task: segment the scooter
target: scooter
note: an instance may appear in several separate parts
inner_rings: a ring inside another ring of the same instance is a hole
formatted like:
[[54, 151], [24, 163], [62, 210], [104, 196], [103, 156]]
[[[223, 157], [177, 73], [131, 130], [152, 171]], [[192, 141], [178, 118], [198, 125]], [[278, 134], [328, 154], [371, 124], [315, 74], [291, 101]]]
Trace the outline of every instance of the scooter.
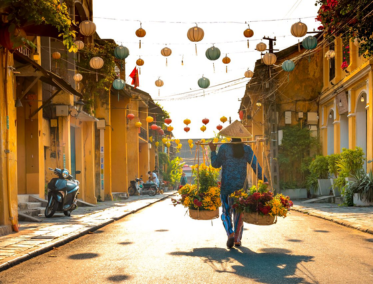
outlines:
[[[77, 196], [79, 193], [79, 181], [74, 179], [67, 169], [63, 169], [55, 168], [56, 169], [48, 168], [52, 171], [59, 177], [51, 180], [48, 185], [48, 202], [45, 211], [45, 218], [51, 218], [55, 213], [57, 211], [63, 212], [65, 216], [71, 216], [71, 212], [77, 208]], [[79, 174], [80, 170], [75, 173]]]
[[143, 187], [143, 183], [142, 176], [140, 178], [136, 178], [135, 180], [130, 181], [130, 187], [128, 188], [128, 192], [130, 196], [137, 195], [141, 195], [141, 192]]

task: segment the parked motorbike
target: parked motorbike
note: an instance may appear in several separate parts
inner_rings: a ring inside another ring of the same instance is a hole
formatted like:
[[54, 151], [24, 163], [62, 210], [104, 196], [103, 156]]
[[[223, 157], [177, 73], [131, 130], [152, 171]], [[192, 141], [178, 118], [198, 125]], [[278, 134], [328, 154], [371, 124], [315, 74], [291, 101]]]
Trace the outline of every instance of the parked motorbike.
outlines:
[[148, 194], [149, 196], [153, 196], [160, 193], [159, 192], [157, 185], [153, 182], [149, 181], [145, 183], [144, 182], [143, 187], [142, 194], [144, 195]]
[[128, 188], [128, 192], [130, 196], [136, 195], [140, 195], [143, 187], [143, 183], [142, 176], [139, 178], [134, 179], [136, 180], [131, 180], [130, 183], [130, 187]]
[[[79, 181], [74, 179], [67, 169], [63, 169], [55, 168], [56, 169], [48, 168], [52, 171], [59, 177], [51, 180], [48, 185], [48, 202], [45, 211], [45, 217], [50, 218], [54, 215], [56, 211], [63, 212], [65, 216], [71, 216], [71, 212], [77, 208], [77, 196], [79, 193]], [[79, 174], [80, 170], [75, 173]]]

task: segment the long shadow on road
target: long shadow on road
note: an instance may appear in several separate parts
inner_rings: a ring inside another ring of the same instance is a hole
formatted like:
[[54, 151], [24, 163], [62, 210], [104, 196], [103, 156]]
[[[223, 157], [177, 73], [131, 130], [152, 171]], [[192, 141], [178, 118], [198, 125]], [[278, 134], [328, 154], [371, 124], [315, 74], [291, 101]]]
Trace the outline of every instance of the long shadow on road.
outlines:
[[[301, 268], [297, 266], [303, 262], [308, 262], [313, 261], [313, 256], [297, 255], [291, 255], [289, 250], [276, 248], [268, 248], [262, 249], [260, 253], [256, 253], [245, 247], [240, 247], [236, 249], [228, 250], [221, 248], [199, 248], [195, 249], [191, 252], [171, 252], [170, 254], [174, 256], [188, 256], [201, 258], [218, 273], [230, 273], [263, 283], [318, 283], [313, 274], [302, 269], [302, 274], [307, 276], [308, 280], [296, 274], [296, 270]], [[236, 261], [240, 265], [231, 265], [232, 261]]]

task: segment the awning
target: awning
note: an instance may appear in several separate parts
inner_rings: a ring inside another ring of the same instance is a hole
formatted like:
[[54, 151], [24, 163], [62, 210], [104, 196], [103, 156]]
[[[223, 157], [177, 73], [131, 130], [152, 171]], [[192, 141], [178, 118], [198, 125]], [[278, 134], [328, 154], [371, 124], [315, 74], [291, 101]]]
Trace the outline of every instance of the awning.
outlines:
[[16, 71], [15, 75], [18, 77], [38, 77], [43, 82], [56, 87], [57, 89], [61, 89], [66, 92], [79, 97], [79, 98], [83, 98], [82, 94], [76, 90], [61, 77], [52, 72], [45, 70], [44, 68], [28, 57], [24, 55], [17, 50], [13, 54], [16, 61], [15, 64]]
[[118, 90], [120, 91], [113, 89], [112, 87], [111, 89], [111, 95], [118, 97], [118, 92], [119, 92], [119, 96], [122, 97], [126, 97], [130, 98], [132, 97], [130, 93], [124, 90]]
[[[56, 38], [57, 39], [62, 40], [62, 36], [58, 36], [62, 33], [54, 26], [47, 24], [43, 24], [37, 25], [29, 24], [31, 25], [23, 26], [22, 28], [26, 33], [29, 36], [40, 36]], [[79, 33], [79, 29], [77, 25], [71, 24], [71, 28]]]
[[76, 118], [81, 121], [99, 121], [98, 119], [83, 111], [81, 111]]

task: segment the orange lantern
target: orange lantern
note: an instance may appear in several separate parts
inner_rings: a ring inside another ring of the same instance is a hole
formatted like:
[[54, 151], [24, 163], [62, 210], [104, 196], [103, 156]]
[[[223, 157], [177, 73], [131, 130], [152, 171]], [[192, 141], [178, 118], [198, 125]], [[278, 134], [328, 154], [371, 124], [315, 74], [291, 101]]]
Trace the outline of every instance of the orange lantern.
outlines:
[[249, 38], [253, 36], [254, 34], [254, 32], [251, 28], [250, 30], [250, 25], [248, 25], [248, 27], [243, 33], [246, 38]]
[[154, 118], [150, 116], [149, 115], [146, 119], [147, 122], [150, 123], [154, 121]]
[[[231, 60], [227, 55], [226, 53], [226, 55], [222, 60], [222, 61], [224, 64], [228, 64], [232, 61]], [[226, 74], [228, 71], [228, 66], [226, 66]]]
[[172, 50], [170, 48], [166, 47], [161, 50], [161, 54], [166, 57], [166, 66], [168, 65], [167, 58], [169, 56], [172, 54]]
[[220, 118], [220, 121], [223, 123], [225, 123], [227, 120], [228, 119], [224, 116]]
[[[140, 23], [140, 27], [137, 31], [136, 29], [136, 36], [140, 38], [144, 37], [146, 35], [146, 31], [143, 29], [142, 28], [142, 23]], [[141, 40], [139, 40], [139, 47], [141, 50]]]
[[135, 125], [138, 129], [139, 128], [142, 126], [142, 123], [140, 122], [136, 122]]
[[167, 129], [169, 132], [172, 132], [174, 128], [172, 126], [168, 126]]
[[182, 122], [184, 122], [184, 124], [188, 125], [192, 122], [191, 121], [190, 119], [186, 119]]
[[135, 118], [135, 115], [131, 113], [127, 115], [127, 117], [130, 121], [131, 120]]
[[205, 132], [207, 128], [205, 128], [207, 127], [203, 125], [200, 129], [202, 132]]

